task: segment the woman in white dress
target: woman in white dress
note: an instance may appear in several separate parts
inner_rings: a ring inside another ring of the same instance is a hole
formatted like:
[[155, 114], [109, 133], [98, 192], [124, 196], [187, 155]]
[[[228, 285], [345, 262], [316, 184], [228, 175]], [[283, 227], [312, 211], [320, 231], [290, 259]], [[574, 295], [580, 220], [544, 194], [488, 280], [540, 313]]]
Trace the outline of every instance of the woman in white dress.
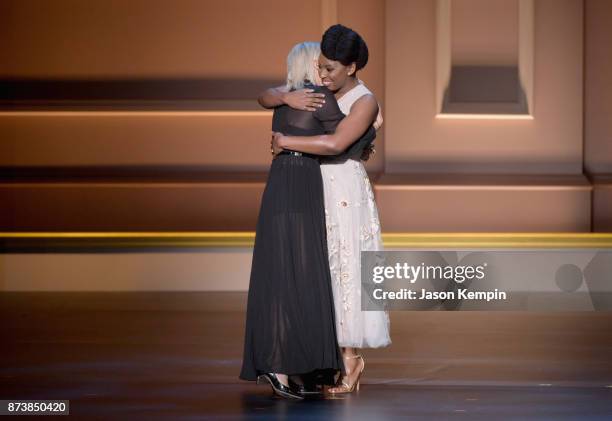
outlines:
[[[333, 134], [310, 137], [283, 136], [280, 132], [274, 134], [273, 145], [275, 153], [285, 149], [320, 155], [329, 155], [331, 158], [321, 160], [321, 170], [323, 178], [328, 249], [336, 318], [338, 342], [342, 348], [346, 372], [335, 387], [329, 389], [329, 393], [349, 393], [359, 388], [359, 380], [365, 366], [363, 358], [357, 351], [361, 348], [376, 348], [388, 346], [391, 342], [389, 331], [389, 317], [386, 311], [361, 311], [361, 275], [360, 254], [362, 250], [382, 250], [381, 231], [377, 208], [369, 179], [360, 158], [363, 151], [351, 147], [376, 120], [379, 110], [377, 99], [357, 78], [355, 74], [367, 64], [368, 52], [365, 42], [355, 31], [341, 25], [334, 25], [327, 30], [322, 38], [318, 69], [323, 84], [334, 93], [341, 110], [347, 117], [342, 120]], [[306, 92], [301, 99], [306, 103], [309, 98]], [[314, 100], [309, 106], [318, 106]]]

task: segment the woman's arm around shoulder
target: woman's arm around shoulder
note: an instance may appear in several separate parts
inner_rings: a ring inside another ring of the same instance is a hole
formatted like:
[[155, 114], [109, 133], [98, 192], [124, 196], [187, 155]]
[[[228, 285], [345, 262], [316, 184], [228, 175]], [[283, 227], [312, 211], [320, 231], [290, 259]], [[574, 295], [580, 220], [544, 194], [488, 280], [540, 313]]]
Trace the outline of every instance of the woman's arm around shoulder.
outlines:
[[263, 107], [268, 109], [287, 104], [292, 108], [309, 111], [315, 111], [324, 104], [324, 94], [315, 92], [313, 89], [307, 88], [291, 91], [289, 91], [285, 85], [267, 89], [258, 96], [258, 103]]
[[276, 87], [269, 88], [262, 92], [258, 97], [258, 103], [263, 107], [268, 109], [276, 107], [284, 104], [283, 97], [288, 91], [287, 87], [285, 85]]
[[354, 142], [359, 139], [374, 122], [378, 113], [378, 104], [374, 96], [370, 94], [366, 94], [359, 98], [352, 106], [350, 114], [343, 119], [337, 126], [335, 133], [324, 135], [308, 137], [284, 136], [280, 134], [275, 134], [273, 144], [276, 153], [283, 149], [288, 149], [308, 153], [323, 155], [336, 155], [344, 151]]

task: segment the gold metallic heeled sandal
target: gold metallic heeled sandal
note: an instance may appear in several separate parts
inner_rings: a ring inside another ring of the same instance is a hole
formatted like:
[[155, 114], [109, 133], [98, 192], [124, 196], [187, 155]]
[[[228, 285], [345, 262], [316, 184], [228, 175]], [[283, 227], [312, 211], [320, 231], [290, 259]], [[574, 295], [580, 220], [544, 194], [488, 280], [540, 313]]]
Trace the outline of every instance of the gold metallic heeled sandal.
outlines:
[[360, 379], [365, 367], [365, 361], [361, 355], [353, 355], [355, 356], [343, 357], [345, 359], [354, 359], [359, 358], [362, 363], [361, 368], [354, 382], [350, 384], [346, 382], [345, 377], [341, 378], [340, 384], [333, 387], [335, 388], [344, 388], [336, 391], [329, 390], [329, 393], [334, 394], [341, 394], [352, 393], [355, 389], [359, 392], [360, 384]]

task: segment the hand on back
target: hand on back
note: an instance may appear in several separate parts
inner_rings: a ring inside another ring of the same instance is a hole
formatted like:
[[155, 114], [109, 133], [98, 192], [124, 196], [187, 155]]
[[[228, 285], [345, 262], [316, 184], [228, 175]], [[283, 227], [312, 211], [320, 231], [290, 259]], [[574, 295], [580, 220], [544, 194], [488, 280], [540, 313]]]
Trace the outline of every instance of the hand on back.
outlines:
[[284, 102], [292, 108], [300, 110], [311, 111], [316, 111], [316, 109], [322, 107], [325, 102], [325, 94], [315, 92], [314, 89], [307, 88], [297, 90], [288, 92], [284, 94]]

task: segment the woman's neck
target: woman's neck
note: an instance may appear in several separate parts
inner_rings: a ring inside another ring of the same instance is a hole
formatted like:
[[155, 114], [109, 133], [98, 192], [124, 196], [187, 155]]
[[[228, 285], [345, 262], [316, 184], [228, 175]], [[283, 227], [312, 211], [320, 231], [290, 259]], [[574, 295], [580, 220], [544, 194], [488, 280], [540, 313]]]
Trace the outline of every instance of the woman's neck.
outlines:
[[356, 77], [350, 77], [345, 83], [343, 87], [338, 90], [335, 94], [336, 99], [339, 99], [345, 94], [356, 86], [358, 85], [358, 81]]

